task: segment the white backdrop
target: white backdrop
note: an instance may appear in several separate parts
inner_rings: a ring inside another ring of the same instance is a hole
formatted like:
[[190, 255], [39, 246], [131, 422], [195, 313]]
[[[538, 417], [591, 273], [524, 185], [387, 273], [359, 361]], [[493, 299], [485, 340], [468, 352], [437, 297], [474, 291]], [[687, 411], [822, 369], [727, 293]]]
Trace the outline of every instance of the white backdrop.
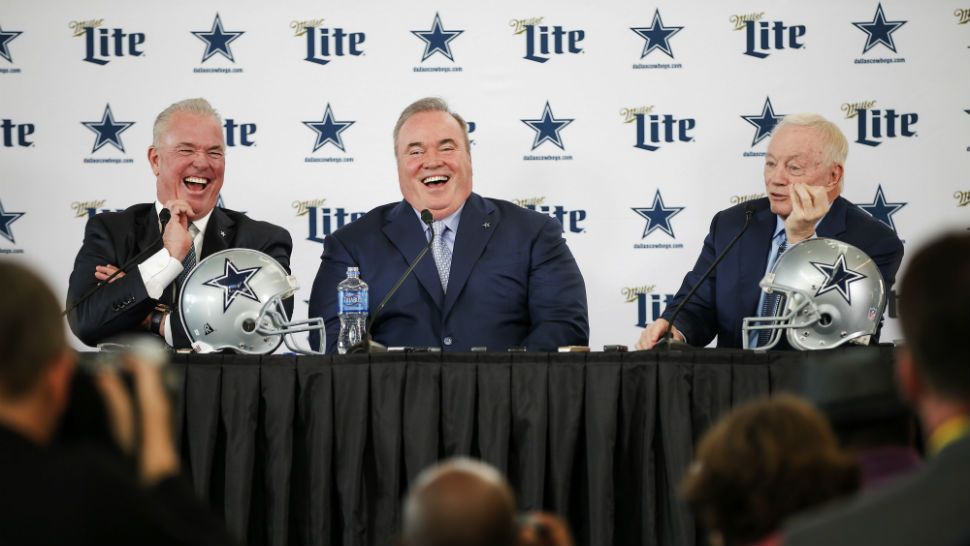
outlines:
[[[400, 199], [390, 133], [400, 109], [421, 96], [442, 96], [472, 124], [475, 192], [537, 206], [563, 218], [567, 239], [585, 276], [590, 302], [591, 344], [632, 343], [695, 261], [713, 214], [741, 200], [761, 196], [768, 100], [775, 115], [814, 110], [836, 122], [851, 141], [844, 196], [894, 224], [908, 254], [941, 229], [970, 227], [970, 23], [970, 3], [949, 1], [770, 2], [699, 0], [684, 2], [429, 2], [315, 3], [224, 2], [6, 1], [0, 15], [0, 254], [34, 264], [63, 295], [89, 213], [153, 200], [155, 183], [145, 157], [155, 114], [175, 100], [206, 96], [227, 120], [228, 150], [224, 205], [288, 228], [294, 239], [292, 267], [302, 284], [295, 313], [303, 317], [325, 236], [344, 216]], [[900, 337], [892, 302], [884, 340]], [[338, 133], [329, 123], [319, 133], [305, 123], [354, 122]], [[552, 122], [534, 130], [525, 120], [542, 120], [547, 102]], [[657, 139], [651, 140], [651, 115], [657, 120]], [[114, 127], [102, 123], [109, 105]], [[531, 33], [535, 51], [526, 51]]]

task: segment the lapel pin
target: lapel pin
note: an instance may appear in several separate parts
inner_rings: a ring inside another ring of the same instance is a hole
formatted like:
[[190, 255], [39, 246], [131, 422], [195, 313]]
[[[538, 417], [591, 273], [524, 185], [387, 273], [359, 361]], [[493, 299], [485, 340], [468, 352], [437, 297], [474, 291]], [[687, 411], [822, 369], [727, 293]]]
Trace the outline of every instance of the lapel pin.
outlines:
[[483, 228], [486, 229], [490, 228], [490, 223], [488, 222], [484, 222], [482, 225]]
[[220, 230], [220, 235], [224, 238], [226, 237], [226, 233], [224, 231]]

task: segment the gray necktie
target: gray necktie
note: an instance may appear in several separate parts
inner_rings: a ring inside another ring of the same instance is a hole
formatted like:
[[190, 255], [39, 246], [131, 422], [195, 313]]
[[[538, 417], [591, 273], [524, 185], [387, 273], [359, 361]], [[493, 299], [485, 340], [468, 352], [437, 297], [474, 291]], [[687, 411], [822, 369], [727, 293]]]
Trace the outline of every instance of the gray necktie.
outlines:
[[442, 221], [436, 221], [432, 223], [432, 228], [435, 238], [432, 247], [432, 252], [438, 271], [443, 290], [446, 293], [450, 273], [450, 269], [452, 257], [452, 252], [449, 248], [444, 238], [444, 234], [449, 229]]

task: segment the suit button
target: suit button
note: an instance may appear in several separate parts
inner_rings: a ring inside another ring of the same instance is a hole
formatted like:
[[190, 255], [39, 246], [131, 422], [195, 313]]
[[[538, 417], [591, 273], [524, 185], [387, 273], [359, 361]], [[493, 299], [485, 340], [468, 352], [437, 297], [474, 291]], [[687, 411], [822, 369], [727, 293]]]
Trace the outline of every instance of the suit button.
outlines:
[[450, 337], [445, 337], [443, 340], [444, 345], [449, 346], [451, 346], [453, 343], [453, 339]]

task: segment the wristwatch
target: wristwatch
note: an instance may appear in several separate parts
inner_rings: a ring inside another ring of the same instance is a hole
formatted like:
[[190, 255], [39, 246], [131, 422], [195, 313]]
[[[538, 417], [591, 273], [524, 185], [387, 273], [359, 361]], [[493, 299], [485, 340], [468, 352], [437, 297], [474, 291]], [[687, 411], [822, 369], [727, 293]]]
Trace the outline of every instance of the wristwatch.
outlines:
[[171, 314], [171, 309], [164, 305], [157, 305], [150, 315], [150, 332], [164, 337], [163, 331], [161, 330], [163, 319]]

